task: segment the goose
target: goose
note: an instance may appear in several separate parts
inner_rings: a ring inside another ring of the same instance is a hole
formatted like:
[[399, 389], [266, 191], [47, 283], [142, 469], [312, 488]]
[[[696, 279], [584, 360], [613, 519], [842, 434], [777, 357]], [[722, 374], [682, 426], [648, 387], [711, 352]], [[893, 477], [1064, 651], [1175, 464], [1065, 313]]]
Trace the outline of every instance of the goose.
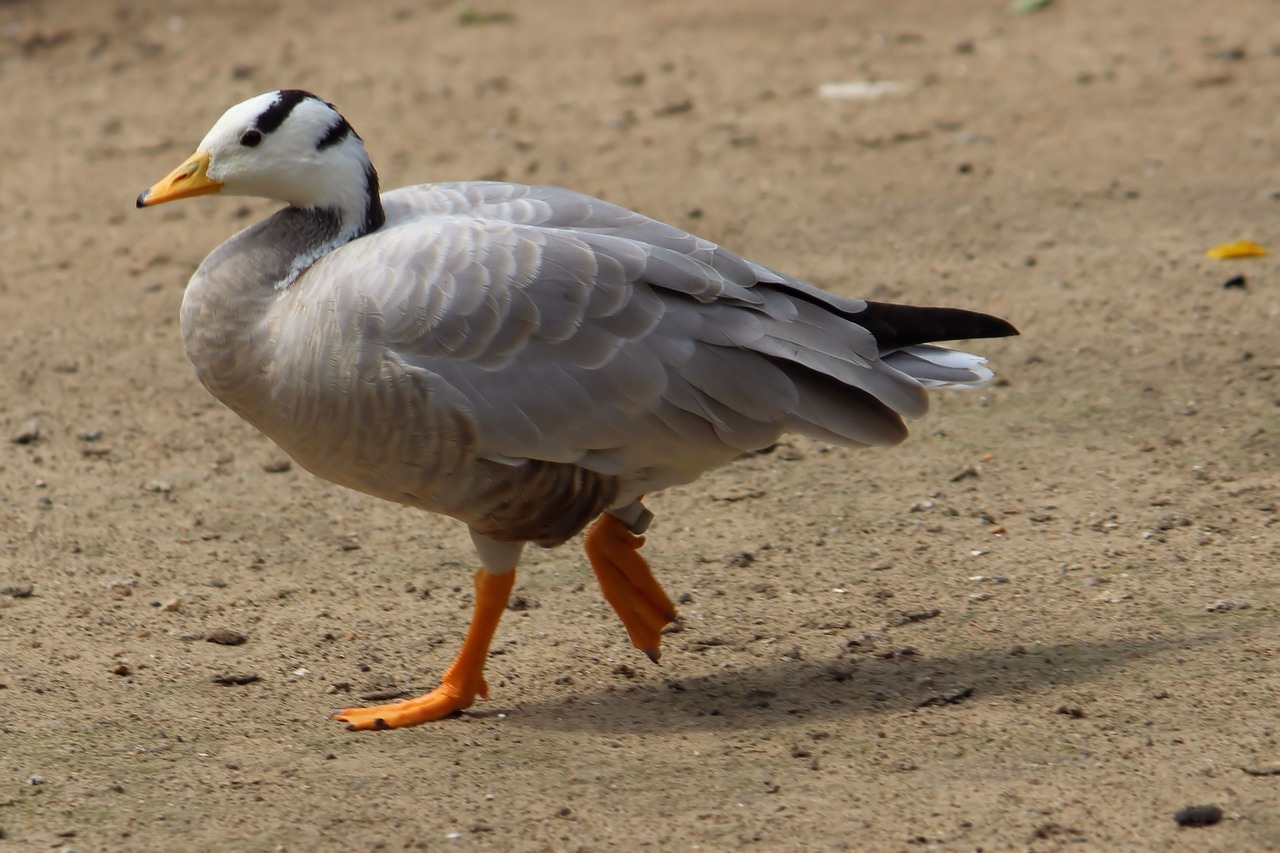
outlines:
[[937, 342], [1016, 335], [1006, 320], [964, 309], [899, 305], [838, 296], [636, 212], [564, 188], [484, 181], [423, 184], [380, 193], [378, 176], [360, 136], [332, 104], [302, 90], [279, 90], [255, 96], [226, 110], [187, 160], [136, 198], [139, 208], [211, 193], [263, 197], [287, 206], [229, 238], [201, 263], [186, 287], [180, 314], [183, 345], [204, 388], [312, 473], [347, 488], [463, 521], [468, 526], [480, 566], [474, 577], [474, 612], [461, 649], [435, 689], [417, 698], [332, 713], [351, 730], [398, 728], [444, 718], [488, 695], [483, 667], [526, 544], [556, 547], [585, 530], [584, 549], [606, 600], [618, 614], [633, 645], [656, 663], [663, 631], [677, 611], [639, 551], [652, 515], [641, 499], [777, 443], [786, 432], [851, 447], [897, 444], [908, 434], [903, 419], [924, 416], [929, 389], [986, 384], [993, 376], [983, 357], [939, 346]]

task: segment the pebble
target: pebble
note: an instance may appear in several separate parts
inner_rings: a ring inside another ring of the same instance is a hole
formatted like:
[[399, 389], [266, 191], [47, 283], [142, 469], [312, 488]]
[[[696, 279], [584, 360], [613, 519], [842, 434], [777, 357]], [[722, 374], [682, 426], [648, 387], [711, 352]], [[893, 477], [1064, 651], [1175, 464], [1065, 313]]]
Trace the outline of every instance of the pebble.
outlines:
[[245, 635], [226, 629], [215, 629], [208, 634], [205, 638], [208, 642], [229, 646], [237, 646], [246, 642], [247, 638]]
[[40, 434], [39, 427], [39, 418], [33, 415], [24, 425], [20, 430], [11, 436], [10, 441], [16, 444], [28, 444], [33, 443], [38, 439]]
[[1251, 768], [1242, 766], [1241, 770], [1248, 775], [1258, 777], [1275, 776], [1280, 777], [1280, 765]]
[[1214, 613], [1228, 612], [1234, 610], [1242, 610], [1247, 609], [1251, 606], [1246, 602], [1242, 602], [1229, 599], [1221, 599], [1206, 607], [1207, 612]]
[[226, 686], [236, 686], [245, 685], [257, 682], [261, 680], [260, 676], [256, 674], [220, 674], [212, 677], [211, 679], [214, 683]]
[[959, 686], [951, 690], [931, 695], [919, 701], [917, 707], [943, 706], [953, 704], [958, 704], [973, 695], [976, 689], [971, 686]]
[[889, 627], [899, 627], [903, 625], [924, 621], [937, 617], [941, 614], [940, 608], [931, 608], [931, 609], [900, 614], [899, 616], [890, 623]]
[[1211, 826], [1221, 821], [1223, 814], [1221, 807], [1211, 804], [1189, 805], [1175, 813], [1174, 819], [1180, 826], [1189, 827], [1198, 827]]
[[32, 584], [18, 584], [16, 585], [10, 585], [0, 588], [0, 594], [12, 598], [30, 598], [33, 594], [34, 588]]

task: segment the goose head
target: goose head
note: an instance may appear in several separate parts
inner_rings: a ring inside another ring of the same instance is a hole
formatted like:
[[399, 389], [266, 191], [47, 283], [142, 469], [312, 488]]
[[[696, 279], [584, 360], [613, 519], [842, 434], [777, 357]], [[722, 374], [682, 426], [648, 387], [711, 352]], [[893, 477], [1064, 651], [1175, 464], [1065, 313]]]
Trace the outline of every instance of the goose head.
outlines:
[[228, 109], [214, 125], [187, 160], [136, 198], [138, 208], [211, 193], [260, 197], [281, 201], [295, 208], [320, 210], [337, 215], [344, 231], [366, 233], [383, 224], [377, 176], [359, 135], [331, 104], [302, 90], [279, 90], [258, 95]]

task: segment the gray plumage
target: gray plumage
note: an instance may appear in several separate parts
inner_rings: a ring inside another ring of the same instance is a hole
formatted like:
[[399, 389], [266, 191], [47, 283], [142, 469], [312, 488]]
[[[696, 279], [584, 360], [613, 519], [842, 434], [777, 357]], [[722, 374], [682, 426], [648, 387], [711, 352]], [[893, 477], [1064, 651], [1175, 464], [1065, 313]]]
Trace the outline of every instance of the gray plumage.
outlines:
[[[359, 223], [376, 223], [377, 179], [354, 132], [310, 149], [298, 141], [330, 134], [335, 120], [302, 100], [262, 145], [264, 156], [289, 144], [321, 162], [334, 151], [335, 203], [291, 206], [238, 234], [210, 255], [192, 278], [182, 308], [182, 338], [201, 380], [211, 392], [319, 476], [379, 497], [454, 516], [489, 540], [557, 545], [605, 510], [625, 511], [643, 494], [685, 482], [792, 432], [848, 446], [894, 444], [906, 436], [903, 420], [926, 412], [926, 388], [983, 383], [991, 377], [981, 358], [929, 344], [949, 337], [988, 337], [1016, 333], [1003, 321], [970, 312], [889, 306], [836, 296], [632, 211], [564, 189], [484, 182], [417, 185], [380, 195], [385, 222], [366, 234]], [[229, 112], [209, 136], [217, 143], [218, 127], [245, 122]], [[359, 201], [359, 180], [374, 197]]]

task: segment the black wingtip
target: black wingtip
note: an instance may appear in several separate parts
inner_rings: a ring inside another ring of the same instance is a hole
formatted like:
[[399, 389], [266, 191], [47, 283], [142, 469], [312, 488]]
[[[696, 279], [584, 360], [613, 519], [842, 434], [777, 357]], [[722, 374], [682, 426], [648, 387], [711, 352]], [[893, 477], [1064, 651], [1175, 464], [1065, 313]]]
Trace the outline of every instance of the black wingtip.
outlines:
[[978, 314], [988, 321], [988, 325], [989, 331], [980, 337], [988, 338], [1020, 336], [1020, 331], [1010, 322], [1001, 318], [990, 315]]
[[1003, 318], [964, 309], [904, 305], [892, 303], [868, 302], [865, 310], [857, 315], [856, 321], [872, 332], [883, 351], [919, 344], [962, 340], [1019, 336], [1019, 330]]

